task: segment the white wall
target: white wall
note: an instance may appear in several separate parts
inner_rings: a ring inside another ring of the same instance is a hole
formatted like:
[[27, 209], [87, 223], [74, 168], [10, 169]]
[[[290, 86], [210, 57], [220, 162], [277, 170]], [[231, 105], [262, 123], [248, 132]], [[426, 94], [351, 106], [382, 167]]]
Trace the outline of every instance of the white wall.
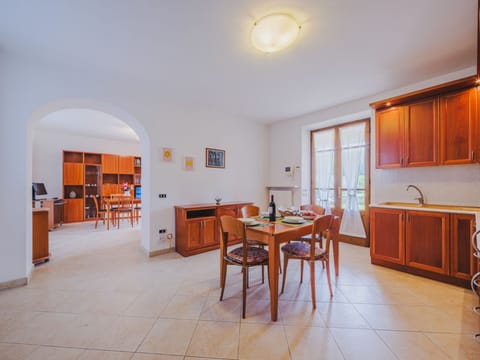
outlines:
[[124, 141], [68, 134], [64, 132], [57, 132], [49, 130], [41, 130], [35, 129], [33, 135], [32, 182], [44, 182], [47, 189], [48, 195], [44, 196], [38, 196], [39, 199], [47, 197], [62, 197], [63, 165], [62, 155], [64, 150], [68, 150], [97, 153], [104, 153], [140, 156], [140, 144], [137, 142]]
[[[122, 82], [115, 78], [102, 78], [68, 68], [53, 67], [34, 60], [0, 53], [0, 123], [0, 170], [4, 176], [0, 176], [0, 200], [9, 206], [0, 207], [0, 283], [27, 277], [31, 270], [31, 197], [33, 134], [34, 123], [44, 116], [47, 110], [54, 111], [64, 108], [67, 103], [75, 104], [79, 102], [97, 104], [101, 107], [93, 109], [112, 114], [133, 127], [139, 135], [142, 146], [142, 184], [147, 184], [151, 192], [143, 197], [143, 202], [149, 206], [149, 222], [142, 224], [142, 246], [150, 252], [169, 247], [169, 243], [159, 240], [158, 229], [165, 228], [170, 232], [174, 232], [174, 205], [192, 203], [211, 203], [216, 195], [221, 195], [224, 201], [242, 200], [265, 203], [266, 169], [268, 142], [265, 126], [245, 119], [241, 119], [206, 108], [189, 108], [185, 106], [164, 104], [156, 96], [155, 87], [164, 84], [152, 84], [151, 96], [140, 96], [135, 81]], [[226, 170], [206, 168], [204, 162], [205, 147], [226, 149]], [[160, 149], [164, 146], [175, 148], [175, 161], [170, 164], [160, 161]], [[183, 154], [196, 157], [195, 171], [182, 170], [181, 161]], [[167, 193], [167, 199], [158, 199], [158, 193]], [[148, 238], [143, 242], [146, 233]]]
[[[475, 74], [476, 69], [469, 68], [461, 71], [405, 87], [337, 106], [290, 120], [277, 123], [270, 126], [270, 152], [272, 156], [270, 160], [269, 176], [270, 182], [281, 185], [286, 184], [291, 184], [291, 179], [286, 178], [283, 172], [284, 164], [302, 164], [301, 175], [295, 178], [295, 185], [302, 186], [302, 191], [297, 198], [297, 204], [309, 202], [310, 169], [309, 160], [309, 136], [310, 130], [361, 119], [371, 118], [371, 134], [375, 134], [374, 113], [369, 106], [371, 102], [450, 81]], [[386, 201], [402, 201], [413, 202], [416, 195], [413, 191], [405, 192], [407, 184], [416, 184], [423, 190], [427, 202], [432, 203], [473, 205], [480, 206], [480, 165], [474, 164], [470, 165], [393, 169], [375, 169], [375, 137], [371, 135], [371, 203]]]

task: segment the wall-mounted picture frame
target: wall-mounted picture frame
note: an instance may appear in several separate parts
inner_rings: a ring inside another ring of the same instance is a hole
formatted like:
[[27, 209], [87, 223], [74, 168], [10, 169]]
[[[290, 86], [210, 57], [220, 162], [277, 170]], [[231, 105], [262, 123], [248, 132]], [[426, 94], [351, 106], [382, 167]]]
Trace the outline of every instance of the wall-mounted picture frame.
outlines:
[[173, 160], [173, 152], [174, 154], [173, 148], [162, 147], [162, 160], [165, 162], [172, 162]]
[[193, 170], [194, 168], [194, 157], [190, 156], [184, 156], [183, 166], [184, 170]]
[[225, 168], [225, 150], [218, 149], [212, 148], [206, 148], [206, 167], [215, 168]]

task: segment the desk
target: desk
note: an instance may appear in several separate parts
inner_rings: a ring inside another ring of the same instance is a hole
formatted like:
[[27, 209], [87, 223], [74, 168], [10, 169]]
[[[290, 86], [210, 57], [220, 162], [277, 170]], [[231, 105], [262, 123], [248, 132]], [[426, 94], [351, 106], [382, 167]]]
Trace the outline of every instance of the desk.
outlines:
[[[110, 215], [112, 206], [117, 205], [118, 205], [119, 201], [120, 201], [121, 197], [112, 197], [114, 198], [109, 197], [105, 197], [101, 200], [105, 203], [106, 207], [106, 218], [107, 230], [109, 230], [110, 220]], [[135, 198], [130, 199], [132, 200], [134, 206], [139, 206], [137, 205], [141, 204], [141, 199]]]
[[270, 226], [248, 227], [246, 232], [247, 238], [261, 241], [268, 244], [269, 256], [269, 267], [270, 291], [271, 317], [272, 321], [277, 321], [278, 313], [278, 293], [279, 273], [280, 251], [280, 244], [299, 238], [312, 232], [312, 222], [308, 222], [300, 225], [292, 225], [273, 223]]

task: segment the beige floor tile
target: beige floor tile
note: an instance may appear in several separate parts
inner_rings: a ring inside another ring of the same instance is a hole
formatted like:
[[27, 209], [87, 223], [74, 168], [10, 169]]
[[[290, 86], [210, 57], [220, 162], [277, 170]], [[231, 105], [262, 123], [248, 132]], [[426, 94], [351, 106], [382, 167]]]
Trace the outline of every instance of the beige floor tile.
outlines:
[[0, 360], [23, 360], [33, 352], [37, 349], [37, 345], [10, 344], [7, 343], [0, 343]]
[[[108, 231], [102, 229], [92, 230], [92, 223], [66, 224], [49, 233], [52, 260], [34, 268], [29, 286], [0, 291], [0, 359], [51, 358], [90, 360], [97, 359], [174, 360], [189, 359], [295, 359], [310, 358], [309, 350], [322, 347], [326, 359], [338, 359], [340, 354], [347, 359], [390, 359], [395, 352], [397, 358], [421, 358], [429, 354], [441, 360], [443, 353], [453, 359], [479, 359], [480, 346], [472, 340], [472, 332], [480, 330], [480, 318], [471, 312], [475, 299], [469, 290], [370, 264], [369, 249], [340, 243], [340, 276], [332, 281], [334, 296], [330, 299], [325, 274], [319, 267], [316, 275], [317, 295], [317, 310], [312, 312], [309, 274], [306, 270], [303, 284], [299, 283], [299, 262], [290, 261], [285, 292], [279, 297], [279, 322], [271, 322], [268, 284], [262, 284], [259, 268], [250, 271], [250, 287], [247, 291], [247, 319], [241, 319], [241, 299], [242, 279], [239, 267], [229, 267], [224, 301], [219, 302], [218, 250], [185, 258], [174, 252], [151, 258], [146, 257], [140, 246], [140, 227]], [[222, 343], [216, 344], [210, 339], [221, 338]], [[204, 333], [212, 333], [205, 342]]]
[[157, 291], [149, 291], [144, 293], [140, 293], [132, 302], [127, 308], [124, 312], [124, 315], [130, 316], [149, 317], [158, 317], [166, 307], [175, 295]]
[[197, 324], [197, 320], [175, 319], [169, 319], [159, 318], [140, 346], [138, 351], [142, 352], [167, 354], [176, 355], [185, 355], [187, 349]]
[[[182, 360], [185, 358], [182, 356], [167, 355], [157, 354], [147, 354], [137, 353], [130, 359], [133, 360]], [[207, 360], [209, 359], [202, 358], [202, 360]]]
[[320, 314], [317, 309], [313, 309], [312, 303], [308, 301], [279, 301], [279, 312], [280, 320], [283, 324], [290, 325], [301, 325], [316, 326], [325, 327], [326, 325]]
[[74, 360], [78, 359], [80, 355], [86, 351], [82, 349], [52, 347], [40, 346], [25, 358], [25, 360]]
[[460, 334], [448, 334], [430, 333], [426, 333], [426, 336], [440, 349], [447, 354], [451, 359], [458, 360], [464, 359], [467, 360], [475, 360], [480, 359], [480, 343], [476, 342], [473, 338], [472, 334], [458, 335]]
[[463, 333], [473, 333], [478, 326], [479, 322], [477, 318], [471, 316], [471, 312], [463, 309], [456, 311], [447, 308], [427, 306], [387, 305], [356, 304], [355, 306], [362, 315], [374, 329], [387, 330], [400, 330], [438, 332]]
[[279, 325], [265, 324], [261, 324], [241, 323], [240, 330], [239, 359], [246, 360], [276, 359], [277, 360], [290, 359], [288, 344], [283, 327]]
[[440, 350], [425, 334], [417, 332], [380, 331], [377, 331], [377, 333], [398, 358], [406, 360], [414, 359], [419, 360], [428, 360], [432, 359], [439, 360], [448, 360], [449, 358], [446, 353]]
[[171, 298], [169, 302], [161, 312], [160, 316], [162, 317], [180, 319], [198, 319], [202, 311], [204, 305], [208, 297], [202, 296], [176, 295]]
[[324, 328], [307, 326], [285, 326], [285, 330], [287, 338], [292, 359], [295, 360], [331, 360], [335, 359], [342, 360], [344, 359], [342, 354], [334, 339], [328, 329]]
[[373, 330], [361, 329], [350, 329], [332, 328], [330, 331], [339, 347], [345, 359], [350, 360], [350, 359], [361, 360], [381, 359], [383, 360], [396, 359], [395, 355], [390, 350]]
[[317, 303], [317, 311], [319, 312], [327, 327], [334, 327], [357, 328], [369, 328], [369, 325], [362, 316], [355, 308], [352, 304], [336, 303]]
[[133, 353], [127, 352], [125, 352], [105, 351], [95, 350], [87, 350], [76, 360], [129, 360], [133, 357]]
[[[242, 300], [239, 298], [233, 298], [225, 299], [221, 301], [216, 297], [209, 297], [206, 301], [200, 316], [200, 320], [224, 321], [235, 322], [239, 322], [242, 315]], [[249, 300], [247, 299], [247, 305]]]
[[194, 356], [221, 358], [236, 359], [238, 356], [238, 348], [240, 325], [239, 323], [220, 322], [200, 321], [194, 333], [187, 351], [187, 355]]

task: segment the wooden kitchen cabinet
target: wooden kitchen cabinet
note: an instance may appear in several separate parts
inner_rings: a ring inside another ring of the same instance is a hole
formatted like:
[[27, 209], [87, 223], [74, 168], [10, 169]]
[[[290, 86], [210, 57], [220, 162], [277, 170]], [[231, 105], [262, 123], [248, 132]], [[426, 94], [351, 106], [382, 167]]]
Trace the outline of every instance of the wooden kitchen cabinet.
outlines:
[[84, 181], [84, 168], [83, 163], [64, 163], [63, 172], [63, 184], [66, 185], [83, 185]]
[[395, 168], [403, 166], [404, 138], [404, 108], [399, 106], [386, 109], [376, 113], [376, 168]]
[[471, 237], [475, 230], [476, 219], [474, 213], [455, 213], [447, 211], [428, 211], [398, 208], [371, 207], [371, 231], [370, 235], [371, 259], [372, 264], [381, 265], [433, 279], [462, 286], [468, 288], [472, 277], [478, 270], [479, 265], [474, 257], [471, 242]]
[[376, 112], [376, 161], [377, 168], [390, 168], [424, 166], [432, 166], [438, 164], [438, 120], [438, 102], [437, 98], [429, 98], [406, 105], [398, 106]]
[[476, 260], [473, 254], [473, 248], [471, 242], [471, 238], [475, 230], [475, 216], [470, 214], [451, 214], [450, 225], [450, 275], [462, 279], [470, 280], [477, 271], [476, 266]]
[[[220, 216], [225, 215], [230, 215], [236, 217], [240, 217], [242, 207], [246, 205], [251, 205], [251, 202], [234, 202], [217, 205], [215, 204], [199, 204], [175, 206], [175, 250], [183, 256], [188, 256], [219, 248], [220, 232]], [[232, 238], [230, 244], [236, 243], [236, 239]]]
[[439, 131], [438, 102], [437, 98], [430, 98], [407, 105], [404, 112], [405, 116], [405, 148], [403, 165], [407, 167], [420, 166], [432, 166], [438, 164], [439, 142], [438, 144]]
[[448, 260], [449, 250], [448, 246], [449, 236], [449, 214], [440, 212], [416, 211], [406, 211], [405, 236], [405, 264], [411, 267], [438, 273], [445, 274], [449, 274], [449, 264]]
[[405, 218], [405, 211], [397, 209], [371, 208], [370, 217], [371, 225], [371, 239], [370, 246], [371, 258], [374, 259], [399, 264], [405, 264], [404, 220]]
[[440, 96], [440, 125], [441, 133], [440, 137], [441, 141], [441, 163], [445, 165], [456, 164], [467, 164], [475, 162], [477, 156], [476, 152], [477, 138], [476, 134], [477, 118], [477, 91], [475, 87], [470, 89], [464, 90]]

